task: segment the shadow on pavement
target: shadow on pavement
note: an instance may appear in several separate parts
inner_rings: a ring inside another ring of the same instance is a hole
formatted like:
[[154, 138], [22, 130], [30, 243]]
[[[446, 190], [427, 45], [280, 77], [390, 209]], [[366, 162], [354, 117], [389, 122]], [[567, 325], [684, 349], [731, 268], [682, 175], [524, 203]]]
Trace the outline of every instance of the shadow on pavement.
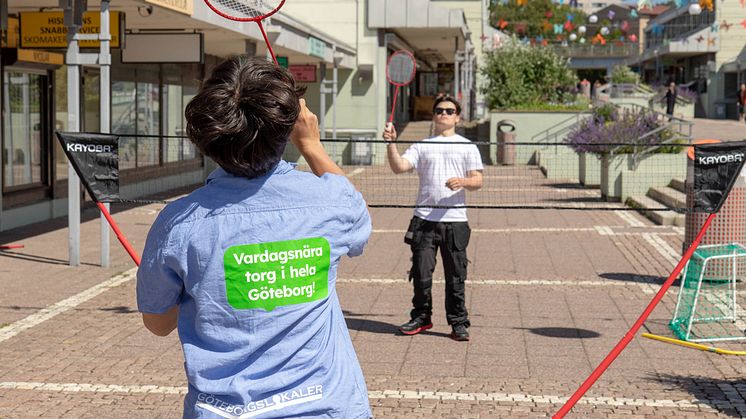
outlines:
[[513, 328], [517, 330], [527, 330], [531, 333], [547, 337], [573, 339], [583, 339], [596, 338], [601, 336], [601, 334], [597, 332], [585, 329], [557, 327], [540, 327], [536, 328]]
[[[58, 265], [68, 265], [68, 260], [53, 258], [25, 253], [21, 253], [16, 251], [0, 251], [0, 257], [3, 257], [28, 261], [34, 262], [51, 264]], [[96, 266], [100, 265], [89, 263], [81, 262], [81, 265]]]
[[653, 382], [665, 384], [670, 387], [677, 387], [690, 393], [693, 397], [694, 402], [707, 405], [725, 417], [741, 418], [746, 417], [746, 402], [743, 395], [746, 391], [746, 379], [739, 380], [717, 379], [708, 377], [667, 374], [659, 374], [655, 375], [651, 375], [646, 379]]
[[[354, 313], [346, 310], [343, 310], [348, 329], [366, 332], [384, 334], [406, 336], [400, 333], [398, 329], [399, 324], [393, 324], [364, 318], [365, 314]], [[427, 330], [418, 334], [425, 335], [445, 337], [449, 337], [449, 334]]]
[[[599, 274], [599, 277], [606, 279], [618, 281], [624, 281], [638, 283], [645, 283], [657, 285], [661, 285], [665, 282], [666, 278], [664, 277], [653, 275], [643, 275], [632, 273], [609, 272]], [[679, 285], [680, 279], [677, 278], [673, 283], [674, 287]]]

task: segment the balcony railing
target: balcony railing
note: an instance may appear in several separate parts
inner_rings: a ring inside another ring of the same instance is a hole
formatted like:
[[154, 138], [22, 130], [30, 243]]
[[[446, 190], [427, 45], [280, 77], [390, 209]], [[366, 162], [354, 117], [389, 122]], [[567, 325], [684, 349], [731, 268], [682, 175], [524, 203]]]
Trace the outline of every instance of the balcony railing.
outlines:
[[595, 44], [570, 44], [566, 46], [558, 45], [551, 46], [558, 55], [571, 58], [600, 58], [627, 57], [636, 56], [639, 51], [639, 46], [635, 43], [628, 43], [620, 44], [608, 43], [605, 45]]

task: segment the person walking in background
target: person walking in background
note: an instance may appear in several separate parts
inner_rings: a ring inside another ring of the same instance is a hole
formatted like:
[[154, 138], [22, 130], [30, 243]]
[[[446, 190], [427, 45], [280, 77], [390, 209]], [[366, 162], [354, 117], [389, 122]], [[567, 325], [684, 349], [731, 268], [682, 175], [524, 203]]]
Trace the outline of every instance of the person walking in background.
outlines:
[[[240, 56], [218, 65], [186, 108], [187, 133], [200, 152], [221, 166], [211, 173], [203, 187], [165, 207], [149, 231], [137, 277], [137, 302], [145, 327], [156, 335], [166, 336], [178, 327], [188, 384], [183, 418], [280, 417], [329, 417], [369, 419], [371, 415], [366, 384], [349, 335], [336, 290], [336, 270], [343, 256], [360, 256], [371, 232], [371, 220], [365, 202], [321, 145], [317, 117], [308, 110], [301, 96], [306, 89], [296, 86], [290, 72], [264, 59]], [[289, 140], [293, 143], [307, 161], [312, 173], [295, 170], [294, 165], [280, 159]]]
[[469, 340], [469, 321], [465, 301], [465, 282], [467, 278], [467, 251], [471, 230], [468, 224], [465, 206], [466, 190], [474, 191], [481, 187], [483, 166], [479, 150], [468, 139], [456, 134], [455, 129], [460, 119], [461, 106], [458, 101], [449, 96], [436, 98], [433, 108], [434, 137], [412, 145], [401, 156], [396, 147], [397, 132], [393, 124], [387, 124], [382, 137], [387, 143], [388, 163], [395, 175], [416, 170], [419, 178], [419, 187], [416, 210], [405, 235], [405, 243], [409, 244], [412, 252], [412, 266], [409, 279], [413, 282], [414, 294], [410, 320], [399, 327], [400, 332], [407, 335], [417, 334], [432, 327], [432, 277], [436, 262], [437, 251], [440, 250], [445, 274], [445, 301], [447, 322], [452, 328], [451, 338], [460, 341]]
[[744, 122], [746, 114], [745, 108], [746, 106], [746, 83], [741, 83], [739, 89], [737, 93], [737, 99], [738, 107], [739, 121]]
[[668, 85], [665, 95], [666, 105], [666, 113], [669, 117], [669, 121], [672, 120], [677, 97], [677, 91], [675, 82], [671, 81]]

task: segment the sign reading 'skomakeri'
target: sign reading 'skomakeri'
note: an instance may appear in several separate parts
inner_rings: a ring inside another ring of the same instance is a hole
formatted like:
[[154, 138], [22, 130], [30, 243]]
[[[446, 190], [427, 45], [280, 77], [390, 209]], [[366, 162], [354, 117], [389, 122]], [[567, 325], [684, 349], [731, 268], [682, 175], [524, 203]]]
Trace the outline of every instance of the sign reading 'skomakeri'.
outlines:
[[262, 309], [270, 311], [277, 307], [306, 303], [328, 297], [328, 276], [330, 264], [330, 245], [324, 237], [265, 243], [233, 246], [227, 249], [224, 255], [224, 261], [227, 301], [234, 309]]

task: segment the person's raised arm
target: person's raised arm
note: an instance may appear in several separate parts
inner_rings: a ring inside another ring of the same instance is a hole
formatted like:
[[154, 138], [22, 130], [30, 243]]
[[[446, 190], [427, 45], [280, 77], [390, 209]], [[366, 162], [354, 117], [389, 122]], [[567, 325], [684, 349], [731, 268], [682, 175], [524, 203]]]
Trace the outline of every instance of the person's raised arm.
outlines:
[[292, 142], [299, 151], [309, 165], [313, 173], [317, 176], [321, 176], [326, 173], [330, 173], [345, 176], [344, 172], [327, 154], [321, 143], [317, 117], [306, 106], [305, 99], [301, 98], [300, 101], [301, 109], [300, 113], [290, 137]]
[[395, 128], [392, 123], [387, 123], [386, 127], [383, 133], [383, 138], [386, 142], [388, 162], [393, 172], [397, 174], [408, 172], [412, 170], [413, 168], [412, 164], [401, 156], [398, 151], [396, 145], [397, 133]]

